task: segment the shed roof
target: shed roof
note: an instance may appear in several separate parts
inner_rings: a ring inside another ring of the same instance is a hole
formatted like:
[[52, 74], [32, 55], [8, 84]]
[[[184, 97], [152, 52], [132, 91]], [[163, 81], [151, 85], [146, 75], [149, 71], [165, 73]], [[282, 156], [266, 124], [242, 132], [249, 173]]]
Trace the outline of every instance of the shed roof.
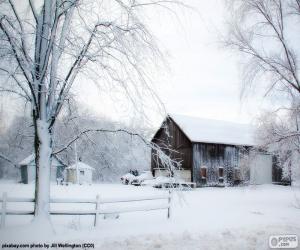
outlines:
[[78, 162], [66, 168], [69, 169], [76, 169], [78, 165], [78, 169], [84, 169], [95, 170], [94, 168], [82, 162]]
[[20, 162], [19, 161], [19, 165], [27, 165], [31, 163], [33, 160], [34, 162], [35, 156], [36, 155], [32, 154], [28, 156]]
[[[35, 158], [35, 154], [34, 153], [30, 155], [17, 164], [20, 166], [23, 165], [30, 165], [31, 163], [35, 164], [34, 162]], [[65, 165], [55, 156], [53, 156], [52, 161], [52, 167], [63, 166]]]
[[214, 143], [231, 145], [252, 146], [256, 145], [255, 141], [254, 132], [254, 127], [248, 124], [243, 124], [225, 121], [201, 118], [175, 114], [169, 114], [168, 117], [170, 117], [180, 128], [190, 140], [191, 142], [195, 142]]

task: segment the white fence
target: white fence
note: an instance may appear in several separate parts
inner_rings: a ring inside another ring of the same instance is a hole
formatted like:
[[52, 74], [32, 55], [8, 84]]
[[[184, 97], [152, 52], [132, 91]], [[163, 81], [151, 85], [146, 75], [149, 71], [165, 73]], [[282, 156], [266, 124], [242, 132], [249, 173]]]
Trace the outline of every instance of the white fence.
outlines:
[[[140, 211], [146, 211], [166, 209], [167, 211], [167, 217], [169, 220], [171, 213], [171, 202], [172, 194], [169, 190], [168, 194], [157, 195], [153, 196], [132, 198], [123, 198], [101, 199], [98, 194], [95, 199], [70, 199], [50, 198], [50, 203], [71, 204], [69, 203], [80, 204], [95, 204], [95, 209], [78, 210], [74, 210], [50, 209], [50, 215], [94, 215], [94, 226], [97, 226], [99, 222], [99, 215], [104, 214], [115, 214], [131, 212]], [[0, 198], [0, 202], [2, 203], [1, 214], [1, 222], [0, 226], [2, 229], [5, 225], [6, 215], [34, 215], [34, 209], [22, 210], [17, 210], [7, 209], [7, 203], [10, 202], [18, 203], [21, 202], [33, 203], [35, 202], [34, 198], [26, 198], [8, 197], [7, 193], [3, 193], [2, 198]], [[145, 201], [154, 201], [156, 200], [165, 200], [168, 202], [164, 205], [150, 205], [138, 207], [131, 207], [111, 209], [103, 209], [100, 205], [111, 203], [125, 203]]]

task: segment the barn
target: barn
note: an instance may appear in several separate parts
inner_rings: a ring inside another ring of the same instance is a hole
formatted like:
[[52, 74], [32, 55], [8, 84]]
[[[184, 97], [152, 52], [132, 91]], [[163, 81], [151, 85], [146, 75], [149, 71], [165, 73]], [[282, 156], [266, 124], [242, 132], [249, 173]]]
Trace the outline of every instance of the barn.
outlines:
[[[31, 182], [35, 181], [36, 174], [35, 155], [36, 154], [31, 154], [20, 162], [19, 161], [18, 167], [20, 168], [21, 178], [21, 183], [27, 184]], [[57, 179], [62, 179], [63, 177], [63, 173], [66, 166], [66, 165], [55, 156], [52, 157], [51, 174], [50, 172], [51, 177], [50, 177], [52, 182], [57, 182]]]
[[[174, 114], [169, 114], [153, 137], [152, 142], [164, 148], [170, 148], [163, 151], [181, 163], [180, 169], [175, 171], [174, 175], [189, 182], [194, 182], [199, 186], [216, 186], [233, 185], [250, 179], [250, 173], [243, 173], [242, 168], [242, 160], [248, 157], [243, 157], [249, 154], [251, 148], [255, 145], [254, 138], [254, 131], [252, 127], [248, 125], [222, 121], [206, 119]], [[258, 175], [259, 184], [272, 182], [272, 156], [266, 153], [261, 152], [256, 154], [255, 158], [252, 162], [256, 167], [260, 171]], [[152, 150], [151, 165], [151, 170], [154, 176], [165, 175], [170, 172], [165, 171], [157, 158], [155, 150]], [[251, 182], [256, 182], [254, 174]]]

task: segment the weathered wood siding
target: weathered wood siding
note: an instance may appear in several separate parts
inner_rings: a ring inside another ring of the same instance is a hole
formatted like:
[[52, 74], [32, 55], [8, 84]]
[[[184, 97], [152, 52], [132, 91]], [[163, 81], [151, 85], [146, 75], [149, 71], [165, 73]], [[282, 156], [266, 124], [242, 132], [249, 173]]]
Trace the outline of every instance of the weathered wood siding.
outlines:
[[[163, 148], [167, 147], [178, 152], [173, 152], [166, 150], [164, 150], [167, 154], [171, 156], [172, 159], [176, 159], [177, 161], [181, 161], [181, 168], [188, 170], [192, 170], [192, 144], [187, 137], [172, 119], [167, 119], [162, 125], [152, 140], [152, 141]], [[152, 149], [151, 167], [152, 171], [157, 168], [163, 168], [159, 162], [155, 156], [155, 153]]]
[[[239, 163], [239, 148], [234, 146], [219, 144], [195, 143], [193, 146], [193, 179], [199, 186], [204, 185], [220, 185], [224, 184], [233, 185], [234, 181], [234, 169], [238, 167]], [[219, 183], [219, 167], [223, 168], [223, 183]], [[206, 167], [206, 171], [207, 175], [205, 181], [201, 176], [201, 168]]]

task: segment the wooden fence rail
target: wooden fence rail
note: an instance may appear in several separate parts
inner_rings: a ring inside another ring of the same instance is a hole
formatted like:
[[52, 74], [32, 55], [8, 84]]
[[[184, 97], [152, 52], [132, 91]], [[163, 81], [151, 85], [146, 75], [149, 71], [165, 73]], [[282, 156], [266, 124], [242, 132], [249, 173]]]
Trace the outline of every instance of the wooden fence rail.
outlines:
[[[167, 209], [167, 218], [169, 219], [171, 215], [171, 203], [172, 195], [170, 190], [168, 194], [151, 196], [146, 197], [126, 198], [111, 198], [101, 199], [98, 194], [95, 199], [70, 199], [54, 198], [50, 198], [50, 203], [63, 204], [61, 203], [68, 204], [72, 203], [75, 204], [95, 204], [95, 209], [77, 210], [50, 209], [50, 215], [94, 215], [94, 226], [97, 226], [99, 222], [99, 215], [104, 214], [115, 214], [131, 212], [140, 211], [147, 211], [156, 210]], [[7, 208], [7, 203], [11, 202], [24, 203], [35, 203], [35, 198], [30, 198], [8, 197], [6, 191], [0, 198], [0, 202], [2, 203], [1, 212], [1, 217], [0, 228], [4, 228], [6, 221], [6, 215], [33, 215], [34, 213], [33, 209], [23, 210], [13, 210]], [[101, 205], [106, 204], [125, 203], [147, 201], [154, 201], [156, 200], [166, 200], [168, 204], [162, 205], [151, 205], [136, 207], [132, 207], [109, 209], [103, 209]]]

